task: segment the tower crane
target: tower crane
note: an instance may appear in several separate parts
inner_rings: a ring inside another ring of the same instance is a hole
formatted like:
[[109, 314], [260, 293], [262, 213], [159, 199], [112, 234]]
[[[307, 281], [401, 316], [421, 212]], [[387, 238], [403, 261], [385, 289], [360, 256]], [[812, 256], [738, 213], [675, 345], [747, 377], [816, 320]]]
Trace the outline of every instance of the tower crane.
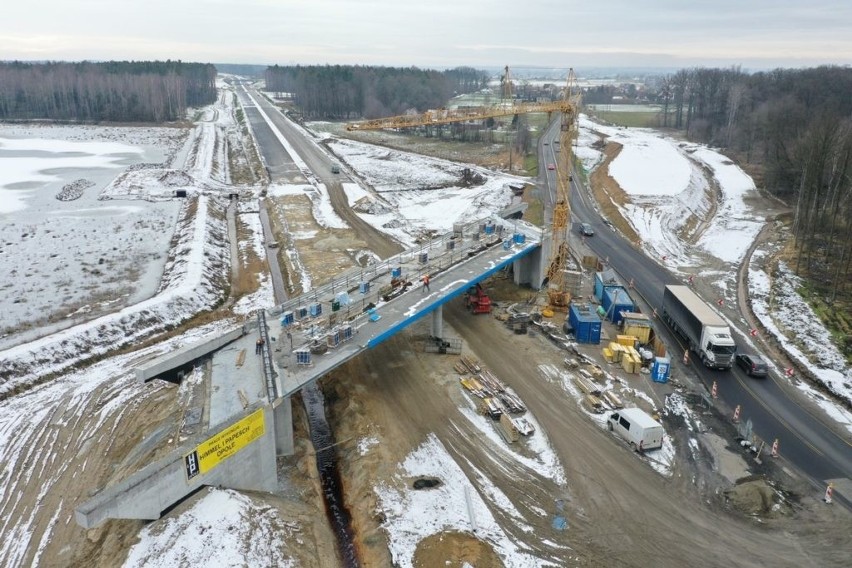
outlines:
[[560, 113], [560, 157], [556, 166], [557, 188], [550, 222], [551, 249], [546, 276], [541, 288], [547, 288], [548, 306], [542, 315], [550, 317], [554, 311], [567, 311], [570, 296], [565, 285], [565, 273], [569, 252], [567, 241], [570, 212], [568, 197], [572, 179], [573, 157], [573, 143], [576, 135], [580, 97], [576, 85], [576, 78], [573, 68], [569, 69], [564, 90], [560, 99], [556, 101], [531, 103], [515, 101], [511, 96], [511, 81], [508, 65], [501, 80], [502, 99], [500, 104], [489, 106], [430, 110], [423, 112], [349, 123], [344, 127], [348, 131], [357, 131], [419, 127], [469, 121], [476, 121], [505, 116], [530, 113]]
[[579, 95], [576, 89], [576, 77], [572, 67], [568, 73], [562, 99], [565, 110], [560, 115], [560, 158], [556, 165], [556, 195], [552, 211], [551, 226], [551, 254], [543, 287], [547, 287], [549, 305], [542, 315], [552, 316], [554, 311], [566, 311], [571, 298], [565, 286], [565, 273], [569, 252], [567, 236], [570, 217], [570, 210], [568, 197], [573, 176], [573, 144], [577, 133], [578, 109], [580, 104]]

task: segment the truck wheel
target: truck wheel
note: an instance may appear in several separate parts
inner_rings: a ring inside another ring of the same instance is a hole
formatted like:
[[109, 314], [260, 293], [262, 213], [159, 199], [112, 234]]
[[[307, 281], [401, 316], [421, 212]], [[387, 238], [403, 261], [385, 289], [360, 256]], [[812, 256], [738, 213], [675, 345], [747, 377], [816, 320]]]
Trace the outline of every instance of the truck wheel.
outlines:
[[634, 442], [630, 442], [629, 445], [631, 450], [635, 452], [636, 450], [636, 444]]
[[613, 430], [613, 426], [611, 421], [610, 423], [608, 420], [607, 425], [610, 432], [614, 431]]

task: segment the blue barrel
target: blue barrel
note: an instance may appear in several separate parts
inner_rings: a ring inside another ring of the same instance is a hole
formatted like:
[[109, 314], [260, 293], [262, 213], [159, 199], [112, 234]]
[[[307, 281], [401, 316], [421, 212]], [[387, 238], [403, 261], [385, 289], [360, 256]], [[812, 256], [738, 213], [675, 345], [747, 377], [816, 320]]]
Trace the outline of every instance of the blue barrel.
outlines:
[[391, 271], [391, 276], [394, 278], [399, 278], [401, 275], [401, 267], [393, 267]]
[[516, 233], [513, 235], [513, 239], [514, 243], [519, 244], [523, 244], [525, 241], [525, 235], [522, 233]]
[[485, 234], [493, 234], [495, 230], [495, 225], [491, 224], [487, 224], [485, 227]]

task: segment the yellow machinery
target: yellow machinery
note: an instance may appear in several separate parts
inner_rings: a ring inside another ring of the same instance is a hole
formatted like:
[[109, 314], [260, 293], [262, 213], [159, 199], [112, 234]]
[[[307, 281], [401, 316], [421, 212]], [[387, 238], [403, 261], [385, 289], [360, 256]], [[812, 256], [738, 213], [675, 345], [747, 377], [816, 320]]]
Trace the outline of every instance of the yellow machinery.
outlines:
[[559, 101], [530, 103], [516, 102], [511, 96], [511, 82], [507, 66], [501, 81], [503, 99], [499, 104], [490, 106], [431, 110], [417, 114], [410, 114], [350, 123], [345, 126], [347, 131], [356, 131], [420, 127], [470, 121], [528, 113], [561, 112], [560, 157], [556, 163], [557, 190], [551, 218], [551, 253], [545, 280], [543, 284], [547, 289], [549, 306], [542, 314], [550, 318], [554, 311], [567, 311], [570, 295], [565, 288], [565, 272], [568, 255], [567, 233], [569, 226], [570, 210], [568, 200], [573, 164], [573, 144], [577, 131], [578, 108], [580, 103], [573, 67], [569, 71], [563, 96]]

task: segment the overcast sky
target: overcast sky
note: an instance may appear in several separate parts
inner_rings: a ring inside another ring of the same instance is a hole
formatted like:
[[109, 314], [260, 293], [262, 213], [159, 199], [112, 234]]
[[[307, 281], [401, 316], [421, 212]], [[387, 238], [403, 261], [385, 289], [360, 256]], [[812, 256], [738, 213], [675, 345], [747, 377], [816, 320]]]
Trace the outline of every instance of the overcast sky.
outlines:
[[564, 0], [175, 0], [7, 0], [0, 13], [0, 60], [133, 60], [168, 59], [220, 63], [291, 64], [373, 64], [443, 68], [461, 65], [482, 66], [626, 67], [742, 66], [747, 69], [811, 66], [821, 64], [852, 64], [852, 0], [609, 0], [604, 2]]

